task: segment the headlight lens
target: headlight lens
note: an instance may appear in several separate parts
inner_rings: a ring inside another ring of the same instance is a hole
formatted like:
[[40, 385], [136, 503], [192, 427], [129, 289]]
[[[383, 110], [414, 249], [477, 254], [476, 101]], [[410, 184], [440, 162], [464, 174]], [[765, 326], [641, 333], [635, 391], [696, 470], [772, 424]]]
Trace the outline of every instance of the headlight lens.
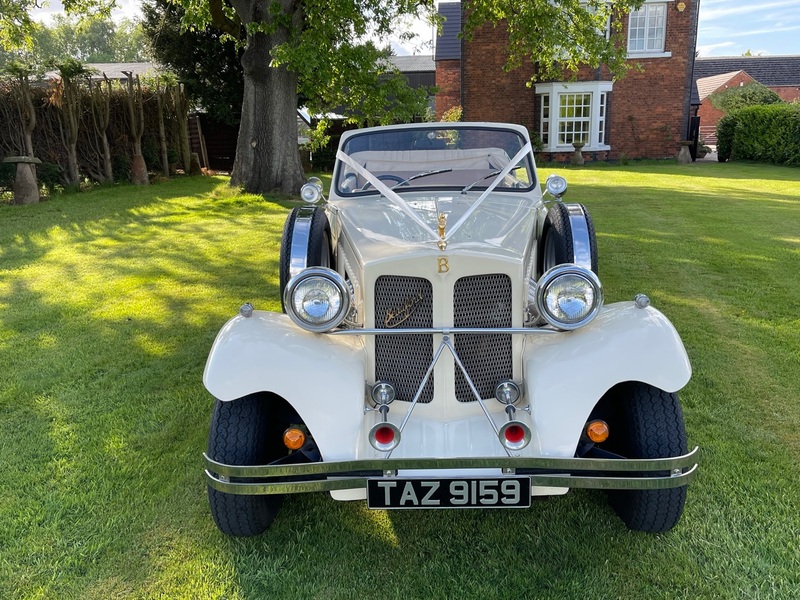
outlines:
[[284, 292], [284, 304], [290, 318], [300, 327], [313, 332], [323, 332], [331, 330], [341, 324], [349, 312], [352, 301], [350, 288], [339, 274], [331, 269], [320, 267], [315, 267], [304, 270], [290, 280]]
[[556, 198], [560, 198], [566, 193], [568, 185], [566, 179], [563, 177], [552, 173], [547, 179], [545, 183], [546, 191]]
[[570, 263], [554, 267], [546, 272], [536, 284], [536, 306], [539, 313], [551, 326], [562, 330], [573, 330], [584, 326], [595, 318], [603, 303], [602, 285], [596, 275], [588, 269]]
[[321, 187], [314, 183], [309, 182], [302, 186], [300, 192], [301, 198], [306, 202], [310, 204], [316, 204], [321, 200], [322, 196]]

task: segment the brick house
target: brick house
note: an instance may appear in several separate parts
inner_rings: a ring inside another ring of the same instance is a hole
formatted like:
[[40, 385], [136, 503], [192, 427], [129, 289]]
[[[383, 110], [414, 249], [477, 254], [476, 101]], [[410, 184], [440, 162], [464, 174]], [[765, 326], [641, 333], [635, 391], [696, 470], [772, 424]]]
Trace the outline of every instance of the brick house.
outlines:
[[522, 124], [542, 141], [542, 151], [553, 161], [567, 160], [573, 151], [572, 142], [584, 142], [583, 155], [588, 160], [617, 159], [621, 156], [656, 158], [673, 157], [678, 149], [678, 141], [688, 137], [692, 98], [692, 76], [696, 44], [699, 1], [646, 0], [641, 9], [623, 17], [622, 30], [627, 33], [629, 60], [642, 66], [642, 71], [632, 71], [616, 82], [606, 68], [582, 70], [576, 81], [538, 82], [527, 88], [533, 70], [522, 68], [504, 73], [507, 34], [502, 27], [485, 26], [474, 32], [471, 42], [460, 40], [462, 3], [440, 3], [439, 11], [446, 20], [436, 46], [437, 116], [456, 104], [462, 105], [464, 121], [502, 121]]
[[713, 107], [709, 98], [711, 94], [733, 87], [738, 87], [754, 82], [758, 82], [774, 91], [786, 102], [800, 101], [800, 55], [790, 56], [715, 57], [698, 57], [695, 61], [694, 78], [700, 105], [698, 113], [700, 117], [700, 135], [710, 143], [716, 143], [716, 125], [724, 113]]

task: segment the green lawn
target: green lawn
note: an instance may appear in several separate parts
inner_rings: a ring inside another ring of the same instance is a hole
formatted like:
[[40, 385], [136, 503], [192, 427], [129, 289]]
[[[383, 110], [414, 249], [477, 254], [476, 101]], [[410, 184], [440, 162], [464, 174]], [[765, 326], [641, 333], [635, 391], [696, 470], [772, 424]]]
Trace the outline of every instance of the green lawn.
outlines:
[[600, 272], [610, 302], [645, 291], [681, 332], [694, 366], [694, 377], [682, 394], [690, 445], [701, 445], [701, 474], [690, 490], [684, 519], [672, 533], [657, 536], [628, 532], [614, 516], [600, 492], [582, 491], [535, 503], [528, 511], [369, 511], [363, 502], [338, 503], [323, 494], [291, 497], [266, 535], [246, 540], [228, 539], [217, 531], [208, 512], [201, 462], [212, 402], [200, 381], [205, 358], [219, 326], [247, 300], [258, 308], [279, 309], [277, 258], [282, 225], [290, 203], [233, 193], [222, 178], [181, 179], [144, 189], [121, 187], [59, 197], [33, 207], [0, 206], [0, 598], [577, 598], [797, 598], [800, 591], [800, 170], [759, 165], [702, 163], [685, 167], [669, 164], [558, 169], [572, 184], [566, 199], [588, 205], [598, 232]]

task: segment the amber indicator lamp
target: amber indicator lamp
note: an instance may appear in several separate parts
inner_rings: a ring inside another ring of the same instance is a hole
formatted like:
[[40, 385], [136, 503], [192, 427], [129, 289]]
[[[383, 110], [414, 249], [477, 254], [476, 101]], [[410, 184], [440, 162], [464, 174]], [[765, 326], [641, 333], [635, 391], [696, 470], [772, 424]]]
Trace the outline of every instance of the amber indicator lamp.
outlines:
[[298, 450], [305, 444], [305, 433], [301, 430], [294, 427], [290, 427], [283, 433], [283, 442], [286, 447], [291, 450]]

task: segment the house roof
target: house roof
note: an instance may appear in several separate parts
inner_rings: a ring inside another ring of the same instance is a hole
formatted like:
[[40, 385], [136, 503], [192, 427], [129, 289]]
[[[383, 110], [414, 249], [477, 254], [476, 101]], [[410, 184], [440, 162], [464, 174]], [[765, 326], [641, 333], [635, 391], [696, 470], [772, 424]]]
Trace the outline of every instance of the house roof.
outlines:
[[744, 71], [740, 70], [713, 76], [697, 79], [696, 84], [699, 100], [703, 100], [716, 91], [732, 79]]
[[745, 71], [758, 82], [768, 87], [787, 86], [800, 86], [800, 55], [788, 55], [784, 56], [722, 57], [699, 57], [695, 59], [694, 74], [695, 82], [710, 77], [738, 71]]
[[436, 40], [435, 60], [461, 59], [461, 41], [458, 36], [461, 32], [461, 22], [462, 14], [460, 2], [439, 2], [438, 12], [445, 20], [441, 29], [441, 33]]
[[435, 72], [435, 64], [432, 55], [421, 55], [419, 56], [393, 56], [389, 59], [399, 71], [403, 73], [422, 72]]
[[[102, 79], [103, 73], [110, 79], [115, 79], [119, 80], [128, 78], [123, 72], [132, 72], [134, 76], [138, 75], [143, 76], [155, 76], [161, 68], [158, 64], [147, 62], [131, 62], [129, 63], [86, 63], [84, 66], [95, 71], [92, 76], [93, 79]], [[59, 77], [57, 71], [48, 71], [45, 75], [45, 79], [53, 79]]]

